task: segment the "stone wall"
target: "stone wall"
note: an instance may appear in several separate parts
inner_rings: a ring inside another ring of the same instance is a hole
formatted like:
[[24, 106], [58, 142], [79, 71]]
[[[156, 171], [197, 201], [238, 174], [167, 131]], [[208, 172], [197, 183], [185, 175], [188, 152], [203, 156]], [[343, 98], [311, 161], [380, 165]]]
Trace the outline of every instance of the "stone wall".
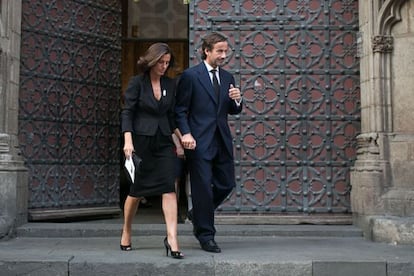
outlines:
[[357, 159], [351, 173], [351, 182], [352, 186], [351, 199], [355, 224], [362, 228], [368, 238], [379, 241], [414, 244], [414, 123], [414, 114], [411, 110], [414, 100], [413, 92], [414, 84], [414, 51], [410, 50], [414, 45], [414, 3], [410, 0], [372, 0], [368, 1], [359, 1], [360, 9], [360, 28], [362, 40], [361, 71], [361, 115], [362, 119], [361, 130], [362, 134], [358, 138]]
[[16, 0], [12, 1], [0, 1], [0, 110], [0, 239], [11, 234], [15, 226], [23, 223], [27, 221], [27, 171], [19, 154], [18, 147], [18, 108], [19, 86], [20, 62], [20, 37], [21, 1]]

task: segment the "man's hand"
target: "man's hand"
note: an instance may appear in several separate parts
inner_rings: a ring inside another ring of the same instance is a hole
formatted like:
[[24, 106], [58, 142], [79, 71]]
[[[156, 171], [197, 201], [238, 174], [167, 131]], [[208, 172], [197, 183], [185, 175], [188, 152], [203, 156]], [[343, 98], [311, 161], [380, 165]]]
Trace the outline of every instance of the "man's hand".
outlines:
[[229, 96], [231, 99], [239, 102], [241, 99], [241, 93], [239, 88], [235, 87], [231, 84], [230, 85], [229, 92]]
[[185, 149], [194, 150], [196, 146], [196, 142], [192, 135], [189, 132], [188, 134], [184, 134], [181, 138], [181, 143]]

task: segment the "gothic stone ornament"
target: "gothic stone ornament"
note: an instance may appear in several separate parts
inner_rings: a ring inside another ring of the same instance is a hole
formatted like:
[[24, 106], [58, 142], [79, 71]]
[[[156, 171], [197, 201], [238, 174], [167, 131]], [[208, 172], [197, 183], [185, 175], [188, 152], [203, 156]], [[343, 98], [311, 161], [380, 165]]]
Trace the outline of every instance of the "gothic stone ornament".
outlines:
[[392, 36], [382, 35], [377, 35], [372, 38], [372, 44], [373, 52], [376, 53], [391, 53], [393, 49], [393, 38]]

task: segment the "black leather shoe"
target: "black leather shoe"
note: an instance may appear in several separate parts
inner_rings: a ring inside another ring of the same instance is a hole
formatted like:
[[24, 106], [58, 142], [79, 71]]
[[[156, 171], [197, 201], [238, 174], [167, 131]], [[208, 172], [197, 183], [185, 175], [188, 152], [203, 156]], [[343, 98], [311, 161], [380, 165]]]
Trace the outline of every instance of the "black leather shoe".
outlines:
[[201, 248], [205, 251], [215, 253], [220, 253], [221, 251], [220, 247], [217, 244], [214, 240], [210, 240], [206, 242], [202, 244], [201, 243]]

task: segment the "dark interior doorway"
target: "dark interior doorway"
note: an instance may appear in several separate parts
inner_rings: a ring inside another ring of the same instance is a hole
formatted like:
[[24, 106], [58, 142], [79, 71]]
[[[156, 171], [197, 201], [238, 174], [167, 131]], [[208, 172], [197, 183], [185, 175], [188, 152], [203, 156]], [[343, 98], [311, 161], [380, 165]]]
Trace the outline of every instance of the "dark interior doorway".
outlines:
[[[183, 4], [180, 0], [169, 1], [161, 0], [142, 0], [138, 1], [130, 0], [122, 0], [122, 93], [126, 88], [131, 77], [137, 74], [137, 70], [136, 63], [139, 57], [143, 55], [147, 48], [152, 44], [156, 42], [165, 42], [171, 47], [174, 53], [176, 62], [176, 66], [168, 72], [168, 77], [175, 78], [181, 74], [183, 70], [187, 68], [189, 63], [188, 42], [188, 5]], [[146, 202], [141, 202], [140, 206], [138, 210], [138, 215], [150, 216], [149, 223], [156, 221], [163, 222], [163, 218], [161, 200], [161, 195], [145, 198]], [[122, 210], [124, 202], [129, 190], [129, 186], [123, 168], [123, 138], [121, 134], [120, 141], [120, 165], [120, 206]], [[178, 185], [179, 209], [179, 221], [184, 223], [187, 213], [187, 197], [185, 191], [185, 179], [184, 174]]]

